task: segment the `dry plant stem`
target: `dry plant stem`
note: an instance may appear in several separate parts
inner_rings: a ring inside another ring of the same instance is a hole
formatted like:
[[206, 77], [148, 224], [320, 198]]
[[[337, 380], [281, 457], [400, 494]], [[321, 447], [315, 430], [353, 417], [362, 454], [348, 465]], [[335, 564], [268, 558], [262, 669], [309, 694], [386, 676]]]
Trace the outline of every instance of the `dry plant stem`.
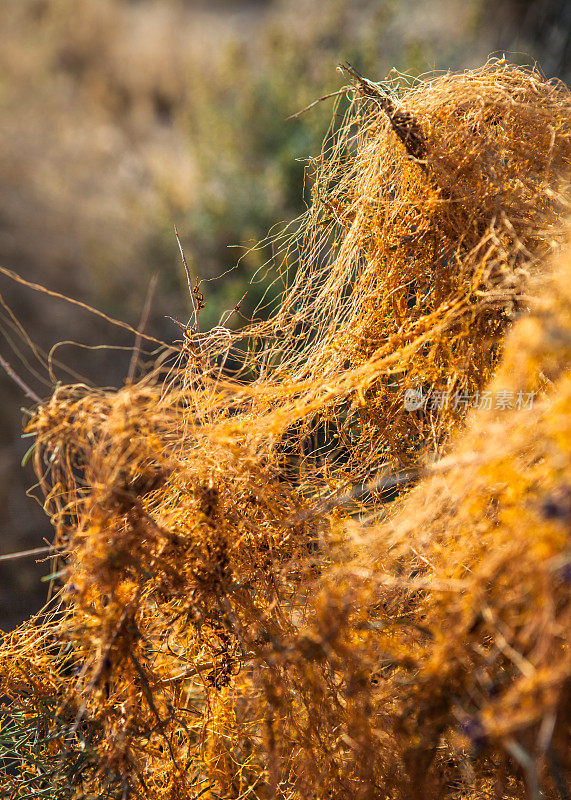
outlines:
[[193, 309], [194, 319], [194, 332], [199, 333], [199, 315], [197, 302], [194, 295], [191, 276], [182, 245], [175, 224], [174, 229], [175, 235], [181, 256], [185, 271], [189, 293]]
[[156, 272], [151, 278], [147, 291], [136, 336], [132, 355], [129, 366], [126, 382], [128, 384], [132, 383], [135, 376], [141, 349], [142, 339], [141, 333], [143, 333], [147, 324], [158, 279]]
[[375, 84], [365, 78], [348, 62], [340, 67], [355, 79], [362, 94], [366, 97], [375, 101], [387, 116], [395, 132], [404, 145], [407, 151], [417, 162], [422, 169], [427, 170], [423, 161], [427, 155], [427, 144], [420, 124], [411, 113], [398, 108], [387, 94], [383, 94]]
[[109, 323], [135, 334], [146, 340], [154, 343], [174, 350], [175, 348], [156, 338], [147, 334], [140, 333], [130, 325], [120, 320], [115, 319], [92, 307], [87, 304], [69, 297], [23, 278], [15, 272], [4, 267], [0, 267], [0, 273], [14, 281], [33, 290], [68, 303], [97, 316]]
[[521, 767], [526, 777], [529, 800], [542, 800], [543, 796], [540, 785], [537, 770], [537, 766], [531, 755], [514, 739], [511, 738], [506, 741], [505, 746], [508, 752]]
[[49, 545], [12, 553], [8, 554], [4, 554], [0, 555], [0, 561], [4, 561], [16, 559], [30, 556], [34, 555], [38, 555], [50, 552], [53, 552], [54, 548], [53, 545]]
[[284, 121], [287, 121], [298, 118], [302, 115], [310, 110], [320, 103], [330, 98], [346, 94], [347, 90], [346, 89], [342, 89], [337, 91], [326, 94], [314, 101], [304, 108], [297, 112], [287, 117]]
[[28, 398], [38, 405], [41, 405], [42, 402], [38, 395], [19, 377], [7, 361], [0, 355], [0, 364], [10, 378], [15, 382]]
[[420, 476], [418, 471], [410, 470], [384, 476], [380, 476], [351, 489], [350, 491], [339, 494], [297, 515], [293, 518], [285, 521], [285, 525], [293, 525], [330, 512], [337, 507], [346, 505], [351, 501], [371, 492], [381, 493], [389, 489], [397, 489], [410, 484]]

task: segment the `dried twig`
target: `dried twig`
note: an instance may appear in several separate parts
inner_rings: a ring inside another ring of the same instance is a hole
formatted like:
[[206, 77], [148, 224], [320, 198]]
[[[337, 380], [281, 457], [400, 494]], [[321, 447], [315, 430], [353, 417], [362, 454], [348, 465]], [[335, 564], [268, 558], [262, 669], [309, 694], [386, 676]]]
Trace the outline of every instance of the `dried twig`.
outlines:
[[126, 383], [130, 385], [133, 381], [140, 354], [142, 334], [147, 323], [154, 294], [159, 276], [155, 273], [151, 278], [148, 288], [138, 327], [133, 351], [129, 367]]
[[377, 477], [360, 485], [355, 486], [345, 493], [336, 495], [296, 515], [285, 523], [289, 525], [294, 525], [308, 520], [320, 515], [327, 513], [337, 507], [341, 506], [366, 494], [373, 492], [381, 493], [391, 489], [395, 489], [409, 484], [419, 476], [419, 470], [405, 470], [393, 474]]
[[182, 260], [185, 269], [190, 297], [192, 303], [195, 322], [194, 329], [197, 333], [199, 329], [199, 310], [192, 284], [192, 280], [190, 272], [183, 249], [179, 236], [176, 225], [174, 227], [175, 234]]
[[304, 108], [297, 112], [287, 117], [285, 121], [287, 121], [298, 118], [302, 115], [310, 110], [323, 101], [346, 93], [346, 88], [327, 94], [321, 97], [314, 101]]
[[25, 382], [22, 378], [20, 378], [7, 361], [0, 355], [0, 364], [8, 375], [24, 392], [26, 396], [38, 405], [42, 405], [42, 401], [39, 397]]
[[[427, 143], [420, 123], [412, 113], [399, 108], [389, 96], [381, 91], [378, 86], [364, 77], [348, 62], [339, 67], [355, 79], [362, 94], [377, 103], [387, 116], [395, 132], [404, 145], [408, 153], [419, 162], [426, 158], [428, 150]], [[425, 170], [426, 166], [420, 162], [421, 167]]]
[[[0, 267], [0, 273], [20, 284], [54, 298], [65, 301], [67, 303], [97, 316], [109, 323], [135, 334], [139, 333], [134, 327], [122, 321], [111, 317], [86, 303], [76, 300], [56, 291], [48, 289], [40, 284], [29, 281], [23, 278], [15, 272], [4, 267]], [[154, 343], [167, 347], [168, 345], [161, 340], [148, 334], [140, 333], [141, 338]]]
[[529, 797], [529, 800], [542, 800], [542, 795], [536, 763], [530, 754], [515, 739], [510, 737], [505, 741], [505, 747], [507, 751], [521, 767], [525, 775]]
[[5, 561], [17, 559], [35, 555], [38, 555], [53, 551], [54, 549], [53, 545], [48, 546], [43, 546], [26, 550], [16, 552], [7, 554], [0, 555], [0, 561]]

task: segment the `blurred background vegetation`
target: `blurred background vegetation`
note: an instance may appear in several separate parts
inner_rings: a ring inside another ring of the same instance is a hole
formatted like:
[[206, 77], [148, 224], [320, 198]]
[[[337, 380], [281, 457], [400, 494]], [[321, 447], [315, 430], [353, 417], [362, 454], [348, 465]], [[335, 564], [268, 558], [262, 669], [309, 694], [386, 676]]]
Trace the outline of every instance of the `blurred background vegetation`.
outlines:
[[[176, 223], [193, 271], [202, 279], [207, 303], [201, 323], [209, 328], [247, 292], [240, 312], [251, 315], [265, 289], [264, 281], [250, 285], [249, 279], [271, 254], [267, 245], [252, 249], [274, 226], [294, 220], [309, 199], [310, 177], [303, 183], [307, 159], [317, 154], [331, 119], [333, 101], [325, 101], [303, 116], [286, 122], [287, 117], [346, 82], [335, 70], [346, 59], [372, 79], [384, 79], [392, 68], [416, 75], [430, 70], [478, 66], [493, 52], [505, 51], [513, 62], [538, 64], [548, 77], [571, 78], [571, 3], [556, 0], [147, 0], [0, 0], [0, 264], [28, 279], [91, 304], [136, 326], [151, 277], [156, 272], [159, 281], [147, 330], [167, 342], [180, 335], [166, 315], [186, 320], [190, 313], [189, 296], [172, 229]], [[128, 371], [129, 350], [89, 350], [100, 343], [129, 348], [134, 339], [95, 317], [1, 277], [0, 282], [0, 352], [41, 397], [48, 397], [56, 381], [76, 380], [59, 365], [50, 379], [30, 346], [30, 340], [45, 352], [61, 341], [55, 358], [97, 385], [121, 385]], [[52, 533], [40, 506], [24, 493], [34, 480], [30, 469], [19, 466], [30, 442], [21, 438], [22, 407], [28, 401], [4, 373], [0, 373], [0, 554], [40, 546]], [[29, 558], [0, 563], [0, 628], [9, 629], [44, 601], [46, 565]], [[228, 324], [240, 324], [239, 314]]]

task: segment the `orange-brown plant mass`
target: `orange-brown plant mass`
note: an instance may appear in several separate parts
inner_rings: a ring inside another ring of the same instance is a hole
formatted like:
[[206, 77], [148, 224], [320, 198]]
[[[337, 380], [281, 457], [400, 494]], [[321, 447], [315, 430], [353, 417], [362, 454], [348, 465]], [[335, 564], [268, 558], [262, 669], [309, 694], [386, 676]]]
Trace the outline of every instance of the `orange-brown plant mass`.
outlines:
[[569, 554], [571, 447], [571, 255], [553, 256], [565, 236], [563, 219], [571, 153], [571, 98], [565, 86], [545, 82], [540, 75], [493, 60], [480, 70], [438, 77], [406, 87], [370, 83], [349, 67], [354, 97], [343, 123], [333, 131], [316, 166], [312, 205], [295, 233], [279, 243], [274, 269], [284, 288], [268, 319], [241, 330], [186, 328], [184, 345], [167, 371], [114, 392], [61, 386], [36, 413], [27, 430], [36, 435], [35, 464], [53, 523], [61, 590], [43, 614], [4, 638], [0, 651], [0, 679], [5, 706], [0, 764], [7, 796], [191, 798], [431, 798], [564, 798], [570, 750], [565, 746], [565, 718], [569, 711]]

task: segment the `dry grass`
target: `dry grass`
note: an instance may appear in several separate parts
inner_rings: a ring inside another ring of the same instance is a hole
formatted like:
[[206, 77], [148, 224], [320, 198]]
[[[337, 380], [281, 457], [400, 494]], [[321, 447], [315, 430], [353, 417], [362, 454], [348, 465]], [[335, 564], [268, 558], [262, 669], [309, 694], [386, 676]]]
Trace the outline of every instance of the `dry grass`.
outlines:
[[[539, 279], [559, 242], [571, 151], [569, 92], [537, 75], [497, 61], [479, 70], [435, 78], [404, 91], [355, 78], [355, 99], [342, 126], [333, 131], [317, 167], [313, 205], [291, 238], [276, 244], [276, 274], [284, 289], [271, 317], [236, 334], [223, 326], [201, 333], [199, 315], [170, 367], [118, 392], [94, 391], [80, 385], [60, 387], [27, 426], [36, 437], [35, 466], [56, 533], [56, 569], [63, 585], [54, 609], [5, 638], [0, 654], [0, 678], [12, 722], [22, 734], [5, 752], [6, 783], [15, 798], [45, 789], [53, 797], [87, 796], [142, 797], [518, 798], [565, 797], [563, 724], [568, 696], [568, 556], [565, 551], [569, 509], [569, 255], [558, 259], [552, 277]], [[530, 408], [478, 409], [458, 440], [465, 402], [485, 389], [522, 398], [537, 393]], [[405, 391], [422, 389], [427, 402], [418, 412], [405, 411]], [[387, 506], [388, 496], [423, 473], [425, 477], [402, 498]], [[515, 326], [504, 349], [504, 333], [525, 310], [531, 312]], [[241, 364], [230, 378], [223, 367]]]

